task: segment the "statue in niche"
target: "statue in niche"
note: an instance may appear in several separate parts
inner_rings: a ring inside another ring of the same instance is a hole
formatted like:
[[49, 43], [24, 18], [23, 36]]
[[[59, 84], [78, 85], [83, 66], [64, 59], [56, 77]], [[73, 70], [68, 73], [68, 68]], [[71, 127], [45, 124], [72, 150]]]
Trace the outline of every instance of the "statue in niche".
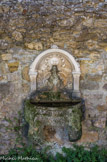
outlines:
[[56, 92], [63, 88], [63, 82], [58, 74], [59, 70], [58, 71], [57, 65], [52, 65], [52, 67], [50, 71], [51, 73], [50, 77], [47, 79], [47, 85], [48, 89], [54, 92]]
[[49, 84], [47, 85], [47, 81], [48, 83], [51, 81], [48, 80], [51, 75], [51, 72], [55, 66], [56, 70], [56, 74], [60, 79], [61, 81], [62, 79], [63, 87], [59, 87], [57, 86], [58, 90], [66, 89], [67, 90], [72, 91], [73, 87], [72, 88], [73, 84], [72, 75], [73, 67], [69, 61], [66, 57], [62, 56], [62, 54], [54, 53], [49, 55], [48, 56], [41, 60], [41, 61], [38, 65], [38, 70], [37, 81], [36, 79], [37, 83], [37, 88], [38, 90], [42, 90], [49, 91], [47, 90], [51, 91], [52, 89], [51, 87], [50, 90], [49, 89]]

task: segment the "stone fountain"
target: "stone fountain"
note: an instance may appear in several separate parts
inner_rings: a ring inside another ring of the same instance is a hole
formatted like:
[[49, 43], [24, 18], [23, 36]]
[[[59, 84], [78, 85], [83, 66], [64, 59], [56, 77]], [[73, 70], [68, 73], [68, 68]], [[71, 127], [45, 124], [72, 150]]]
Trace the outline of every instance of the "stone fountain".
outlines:
[[81, 123], [82, 119], [82, 101], [80, 97], [79, 86], [79, 81], [80, 71], [78, 63], [75, 60], [72, 55], [65, 51], [58, 49], [51, 49], [44, 52], [37, 57], [34, 61], [30, 68], [30, 72], [29, 73], [31, 81], [31, 93], [28, 99], [26, 100], [25, 105], [24, 112], [26, 121], [29, 125], [28, 135], [30, 139], [31, 138], [34, 143], [39, 141], [46, 142], [52, 142], [50, 143], [56, 142], [59, 144], [63, 144], [63, 143], [76, 141], [81, 138], [82, 132], [82, 127]]

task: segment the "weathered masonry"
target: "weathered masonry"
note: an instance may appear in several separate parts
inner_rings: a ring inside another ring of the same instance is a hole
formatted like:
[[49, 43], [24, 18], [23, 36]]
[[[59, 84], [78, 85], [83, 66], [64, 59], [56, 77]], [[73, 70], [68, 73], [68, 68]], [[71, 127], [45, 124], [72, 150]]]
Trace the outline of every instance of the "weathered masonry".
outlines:
[[[84, 116], [84, 120], [81, 120], [82, 135], [80, 139], [72, 143], [83, 144], [89, 146], [92, 144], [97, 144], [101, 146], [107, 147], [107, 10], [106, 12], [107, 4], [107, 0], [31, 0], [2, 0], [0, 3], [0, 145], [0, 154], [7, 153], [9, 148], [19, 145], [16, 141], [18, 137], [16, 129], [22, 121], [18, 114], [23, 112], [23, 101], [29, 98], [30, 95], [33, 90], [40, 90], [42, 86], [46, 88], [47, 87], [56, 91], [56, 87], [60, 89], [64, 86], [71, 94], [72, 97], [81, 97], [84, 101], [85, 107]], [[57, 78], [57, 82], [51, 83], [53, 77], [53, 70]], [[52, 128], [46, 126], [44, 130], [46, 136], [48, 131]], [[21, 136], [21, 129], [17, 131]], [[50, 140], [49, 136], [45, 137]], [[55, 134], [54, 129], [52, 134]]]

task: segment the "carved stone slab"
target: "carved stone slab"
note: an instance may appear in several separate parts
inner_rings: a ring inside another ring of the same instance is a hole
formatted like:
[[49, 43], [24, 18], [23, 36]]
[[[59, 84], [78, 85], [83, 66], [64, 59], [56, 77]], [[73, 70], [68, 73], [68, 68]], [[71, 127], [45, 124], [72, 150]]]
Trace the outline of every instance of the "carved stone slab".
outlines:
[[64, 86], [64, 88], [68, 89], [72, 89], [72, 80], [73, 82], [72, 77], [73, 65], [71, 64], [67, 58], [60, 53], [56, 53], [58, 52], [54, 53], [51, 53], [44, 57], [42, 59], [38, 65], [37, 69], [38, 73], [37, 78], [37, 89], [40, 89], [45, 87], [47, 80], [48, 79], [50, 75], [50, 71], [53, 65], [56, 65], [58, 69], [59, 72], [58, 73], [59, 76], [63, 82]]

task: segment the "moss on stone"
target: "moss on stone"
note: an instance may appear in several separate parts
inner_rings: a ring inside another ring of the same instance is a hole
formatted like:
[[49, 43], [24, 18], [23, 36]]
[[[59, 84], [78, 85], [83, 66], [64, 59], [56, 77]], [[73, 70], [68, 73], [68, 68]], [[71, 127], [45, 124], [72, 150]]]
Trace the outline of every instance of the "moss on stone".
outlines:
[[66, 106], [54, 107], [35, 105], [30, 103], [30, 100], [26, 100], [25, 105], [25, 110], [24, 108], [25, 115], [25, 119], [29, 124], [29, 136], [33, 136], [31, 137], [35, 139], [41, 138], [41, 140], [45, 138], [44, 135], [43, 130], [44, 130], [43, 128], [48, 125], [48, 126], [50, 125], [57, 128], [62, 129], [63, 126], [65, 128], [67, 125], [68, 129], [68, 133], [70, 141], [74, 141], [80, 138], [81, 136], [82, 127], [81, 124], [82, 116], [81, 105], [82, 104], [77, 102], [77, 104], [69, 106]]
[[64, 101], [69, 100], [71, 100], [68, 95], [69, 94], [67, 94], [63, 92], [57, 92], [46, 91], [42, 92], [38, 92], [34, 94], [36, 95], [32, 96], [31, 101], [37, 101], [35, 102], [41, 101], [45, 101], [43, 100], [48, 101], [61, 101], [66, 100]]
[[37, 112], [36, 113], [36, 109], [33, 107], [36, 107], [32, 104], [31, 104], [29, 100], [26, 100], [24, 109], [25, 119], [28, 123], [30, 120], [33, 121]]

